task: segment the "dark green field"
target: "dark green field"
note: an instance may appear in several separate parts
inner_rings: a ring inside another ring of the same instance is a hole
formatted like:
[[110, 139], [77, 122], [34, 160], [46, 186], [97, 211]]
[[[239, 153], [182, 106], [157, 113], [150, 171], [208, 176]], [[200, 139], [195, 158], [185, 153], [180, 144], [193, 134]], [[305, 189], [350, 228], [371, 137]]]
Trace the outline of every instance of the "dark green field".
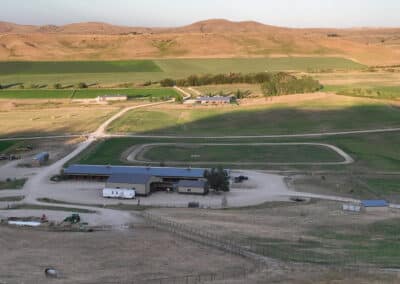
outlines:
[[15, 145], [16, 142], [14, 141], [0, 141], [0, 153], [4, 152], [6, 150], [12, 146]]
[[[342, 136], [314, 139], [258, 139], [257, 142], [313, 142], [328, 143], [339, 147], [352, 156], [355, 160], [354, 164], [343, 166], [330, 166], [312, 167], [312, 169], [328, 169], [341, 171], [366, 172], [393, 171], [400, 171], [400, 153], [399, 149], [400, 141], [400, 133], [395, 132], [393, 133], [384, 133]], [[224, 142], [229, 143], [254, 143], [254, 139], [246, 139], [232, 140], [220, 139], [216, 140], [196, 139], [173, 139], [117, 138], [113, 138], [98, 143], [84, 152], [72, 162], [84, 164], [126, 164], [129, 162], [120, 160], [122, 155], [129, 147], [140, 144], [153, 143], [169, 143], [173, 142], [178, 143], [208, 143]], [[287, 162], [298, 160], [297, 154], [302, 155], [302, 153], [294, 153], [288, 157]], [[252, 168], [268, 169], [281, 167], [268, 167], [260, 165], [256, 166], [252, 166]], [[310, 169], [310, 167], [300, 166], [302, 167], [292, 167], [289, 169]], [[311, 150], [310, 155], [317, 153]], [[251, 155], [256, 156], [257, 151]], [[320, 158], [314, 155], [315, 159]], [[224, 157], [225, 161], [228, 158]], [[231, 165], [234, 166], [234, 161]]]
[[118, 94], [127, 95], [129, 99], [142, 98], [147, 98], [176, 97], [179, 95], [174, 89], [165, 88], [161, 88], [149, 89], [143, 88], [141, 89], [87, 89], [71, 90], [73, 89], [65, 90], [49, 90], [45, 89], [31, 90], [14, 90], [12, 89], [0, 90], [0, 99], [84, 99], [95, 98], [102, 95], [109, 95]]
[[284, 58], [238, 58], [216, 59], [166, 59], [123, 61], [100, 61], [58, 62], [0, 62], [0, 81], [2, 85], [21, 83], [26, 85], [33, 84], [46, 84], [50, 86], [56, 83], [66, 84], [75, 84], [79, 82], [96, 82], [100, 84], [137, 83], [160, 80], [168, 77], [176, 79], [183, 78], [195, 74], [211, 74], [237, 72], [245, 73], [262, 72], [294, 71], [321, 70], [327, 69], [336, 70], [359, 70], [365, 68], [365, 66], [350, 60], [342, 58], [298, 57], [286, 57]]
[[4, 90], [0, 90], [0, 99], [65, 99], [72, 98], [73, 90], [48, 90], [44, 89], [26, 90], [19, 90], [8, 89]]
[[133, 72], [160, 72], [162, 71], [154, 61], [150, 60], [136, 60], [132, 61], [80, 61], [38, 62], [21, 61], [13, 62], [0, 62], [0, 75], [21, 74], [34, 74], [73, 73], [110, 73]]
[[177, 146], [155, 146], [145, 150], [143, 157], [145, 160], [154, 161], [195, 162], [199, 161], [216, 162], [224, 162], [238, 163], [242, 162], [273, 163], [283, 163], [328, 162], [341, 162], [343, 159], [330, 149], [324, 147], [308, 145], [264, 145], [260, 146], [256, 145], [187, 145]]

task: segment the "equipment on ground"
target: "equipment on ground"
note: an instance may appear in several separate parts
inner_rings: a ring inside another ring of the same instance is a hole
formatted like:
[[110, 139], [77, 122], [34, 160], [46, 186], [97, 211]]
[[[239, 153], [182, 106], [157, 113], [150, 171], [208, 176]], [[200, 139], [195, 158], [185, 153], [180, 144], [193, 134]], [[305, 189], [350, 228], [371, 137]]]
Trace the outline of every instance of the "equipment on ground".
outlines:
[[76, 224], [80, 222], [81, 220], [80, 215], [75, 213], [65, 218], [63, 222], [74, 224]]

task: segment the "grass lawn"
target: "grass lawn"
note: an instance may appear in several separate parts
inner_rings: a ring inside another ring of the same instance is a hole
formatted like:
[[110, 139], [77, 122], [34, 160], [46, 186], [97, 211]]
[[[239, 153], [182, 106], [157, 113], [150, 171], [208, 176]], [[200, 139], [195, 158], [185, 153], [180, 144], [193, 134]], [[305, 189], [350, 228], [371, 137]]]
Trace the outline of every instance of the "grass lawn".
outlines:
[[199, 146], [186, 144], [181, 146], [156, 146], [149, 148], [143, 152], [143, 159], [151, 161], [163, 161], [186, 162], [200, 161], [215, 162], [230, 162], [234, 163], [247, 162], [273, 163], [298, 162], [341, 162], [343, 159], [330, 149], [323, 147], [307, 145], [268, 145], [262, 146], [234, 145], [236, 146], [226, 145], [219, 146], [209, 145]]
[[64, 73], [104, 73], [137, 72], [160, 72], [161, 70], [153, 60], [133, 60], [131, 61], [64, 61], [44, 62], [18, 61], [14, 62], [10, 61], [4, 62], [0, 62], [0, 75], [9, 74], [41, 74]]
[[[288, 70], [305, 71], [312, 69], [320, 70], [325, 69], [356, 70], [364, 68], [364, 66], [353, 61], [344, 58], [314, 57], [290, 57], [285, 58], [239, 58], [217, 59], [168, 59], [127, 61], [109, 62], [105, 61], [99, 62], [64, 62], [51, 64], [47, 62], [28, 62], [14, 63], [2, 62], [4, 68], [0, 68], [2, 70], [7, 70], [0, 74], [0, 81], [4, 84], [24, 83], [25, 84], [46, 84], [51, 85], [55, 83], [68, 84], [75, 84], [79, 82], [96, 82], [100, 84], [110, 84], [131, 82], [140, 83], [147, 81], [156, 81], [168, 77], [178, 79], [194, 74], [240, 72], [245, 73], [271, 71], [284, 71]], [[26, 67], [26, 71], [22, 70]]]
[[400, 109], [384, 102], [380, 103], [366, 99], [338, 96], [331, 96], [326, 98], [286, 103], [266, 104], [262, 106], [242, 106], [208, 107], [201, 106], [193, 107], [171, 106], [131, 111], [112, 123], [109, 128], [109, 132], [120, 133], [127, 132], [131, 133], [173, 135], [212, 136], [288, 134], [368, 129], [399, 126], [400, 118]]
[[13, 179], [15, 180], [5, 181], [0, 181], [0, 190], [13, 190], [13, 189], [17, 190], [22, 189], [27, 179]]
[[0, 141], [0, 153], [1, 153], [5, 151], [11, 147], [16, 144], [16, 141]]

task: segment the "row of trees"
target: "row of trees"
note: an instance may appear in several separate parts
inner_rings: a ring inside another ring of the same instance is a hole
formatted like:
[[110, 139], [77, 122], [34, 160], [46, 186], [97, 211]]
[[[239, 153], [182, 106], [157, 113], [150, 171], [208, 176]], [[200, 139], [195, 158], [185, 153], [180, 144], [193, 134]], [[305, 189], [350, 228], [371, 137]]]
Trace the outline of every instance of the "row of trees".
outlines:
[[[254, 73], [246, 74], [238, 73], [220, 74], [212, 75], [208, 74], [204, 75], [192, 75], [186, 78], [176, 80], [169, 78], [160, 81], [161, 86], [165, 87], [182, 86], [198, 86], [218, 84], [236, 84], [240, 83], [255, 84], [260, 84], [269, 81], [275, 74], [264, 72]], [[281, 74], [286, 74], [285, 72]]]
[[294, 94], [315, 92], [321, 90], [323, 86], [316, 80], [309, 76], [304, 76], [300, 78], [296, 78], [295, 76], [286, 76], [282, 77], [278, 74], [272, 77], [269, 81], [263, 83], [261, 87], [264, 95], [267, 96], [277, 96], [281, 95]]
[[313, 92], [320, 90], [323, 86], [318, 81], [309, 76], [304, 76], [300, 78], [284, 72], [274, 73], [260, 72], [262, 73], [253, 73], [249, 74], [235, 73], [211, 75], [192, 75], [184, 79], [180, 79], [176, 80], [168, 78], [160, 81], [161, 86], [165, 87], [180, 86], [199, 86], [217, 84], [236, 84], [240, 83], [253, 84], [261, 84], [264, 95], [269, 96], [276, 96], [290, 94]]

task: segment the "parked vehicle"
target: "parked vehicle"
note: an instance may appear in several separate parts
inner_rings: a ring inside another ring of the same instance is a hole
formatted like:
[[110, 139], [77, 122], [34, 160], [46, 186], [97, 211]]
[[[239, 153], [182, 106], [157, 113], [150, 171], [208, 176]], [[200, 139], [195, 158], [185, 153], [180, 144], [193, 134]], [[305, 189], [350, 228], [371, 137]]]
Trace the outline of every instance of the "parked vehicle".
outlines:
[[103, 197], [108, 198], [130, 199], [135, 199], [136, 194], [134, 189], [122, 189], [108, 188], [104, 188], [103, 191]]

